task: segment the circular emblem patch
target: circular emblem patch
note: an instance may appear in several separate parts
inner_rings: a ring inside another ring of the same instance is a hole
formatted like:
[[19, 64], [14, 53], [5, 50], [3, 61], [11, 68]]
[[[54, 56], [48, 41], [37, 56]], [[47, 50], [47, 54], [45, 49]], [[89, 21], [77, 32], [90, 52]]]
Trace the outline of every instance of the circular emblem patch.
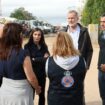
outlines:
[[61, 83], [64, 87], [68, 88], [73, 86], [74, 82], [74, 80], [72, 76], [64, 76], [61, 81]]

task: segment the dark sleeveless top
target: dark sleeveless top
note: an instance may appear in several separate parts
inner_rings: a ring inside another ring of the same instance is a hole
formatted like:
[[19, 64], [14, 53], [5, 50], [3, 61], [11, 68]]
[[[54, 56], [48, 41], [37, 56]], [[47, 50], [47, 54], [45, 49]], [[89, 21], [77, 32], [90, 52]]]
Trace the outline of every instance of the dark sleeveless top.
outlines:
[[84, 88], [84, 80], [86, 72], [85, 65], [84, 61], [82, 57], [80, 57], [80, 59], [77, 65], [72, 69], [67, 71], [68, 70], [65, 70], [58, 65], [54, 62], [53, 57], [50, 57], [48, 63], [48, 77], [50, 81], [48, 92], [48, 105], [83, 105], [83, 98], [84, 90], [83, 92]]
[[17, 53], [15, 49], [13, 49], [10, 56], [8, 60], [3, 60], [5, 61], [1, 60], [0, 61], [0, 74], [2, 77], [11, 78], [9, 79], [19, 80], [26, 79], [26, 76], [24, 72], [23, 65], [24, 60], [26, 56], [29, 56], [28, 52], [26, 50], [20, 49], [21, 50]]

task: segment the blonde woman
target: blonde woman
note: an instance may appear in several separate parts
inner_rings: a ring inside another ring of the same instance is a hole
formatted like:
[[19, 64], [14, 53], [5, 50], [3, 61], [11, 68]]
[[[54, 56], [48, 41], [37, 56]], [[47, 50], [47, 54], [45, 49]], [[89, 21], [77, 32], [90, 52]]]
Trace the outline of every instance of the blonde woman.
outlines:
[[46, 73], [49, 79], [48, 99], [48, 105], [83, 105], [84, 103], [83, 97], [84, 95], [83, 91], [84, 89], [84, 82], [86, 71], [85, 63], [83, 58], [80, 54], [79, 51], [74, 48], [73, 42], [71, 38], [68, 34], [69, 33], [63, 32], [59, 32], [54, 43], [53, 48], [53, 52], [52, 56], [47, 59], [46, 66]]

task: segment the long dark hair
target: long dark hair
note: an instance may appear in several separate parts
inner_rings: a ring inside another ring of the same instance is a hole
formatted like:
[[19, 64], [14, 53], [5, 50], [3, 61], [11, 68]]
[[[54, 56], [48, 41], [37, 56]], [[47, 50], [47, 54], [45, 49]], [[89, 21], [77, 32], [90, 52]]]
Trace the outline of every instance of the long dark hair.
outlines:
[[37, 31], [40, 31], [41, 33], [41, 38], [39, 42], [39, 43], [41, 46], [44, 45], [46, 46], [45, 39], [44, 40], [44, 35], [43, 31], [39, 28], [35, 28], [34, 30], [33, 28], [30, 34], [30, 37], [28, 42], [27, 45], [29, 45], [33, 44], [33, 33]]
[[0, 42], [0, 59], [7, 59], [8, 56], [12, 48], [13, 49], [14, 47], [18, 52], [19, 50], [22, 46], [22, 38], [21, 34], [22, 30], [22, 26], [20, 24], [16, 23], [8, 23], [4, 25], [3, 30], [2, 36]]

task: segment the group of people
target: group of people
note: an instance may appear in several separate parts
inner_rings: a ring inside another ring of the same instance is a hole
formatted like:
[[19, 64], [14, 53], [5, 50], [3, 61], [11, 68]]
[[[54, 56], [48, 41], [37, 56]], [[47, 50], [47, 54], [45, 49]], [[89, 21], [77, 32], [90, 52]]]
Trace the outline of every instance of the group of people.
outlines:
[[[0, 33], [0, 85], [1, 83], [0, 92], [0, 105], [34, 105], [34, 99], [35, 93], [39, 95], [39, 101], [38, 105], [45, 105], [45, 91], [46, 77], [50, 78], [49, 79], [49, 86], [48, 90], [47, 99], [48, 105], [85, 105], [84, 86], [85, 75], [86, 75], [88, 69], [89, 69], [93, 53], [93, 49], [90, 37], [88, 31], [88, 29], [84, 27], [80, 24], [78, 22], [79, 18], [78, 13], [74, 10], [68, 12], [67, 18], [68, 22], [68, 25], [66, 29], [57, 33], [52, 49], [52, 55], [50, 55], [47, 44], [46, 45], [43, 32], [40, 28], [36, 28], [31, 31], [29, 40], [28, 41], [24, 46], [24, 48], [22, 48], [22, 44], [23, 40], [22, 35], [22, 26], [17, 23], [8, 23], [4, 25], [1, 32]], [[104, 86], [105, 76], [105, 40], [105, 15], [103, 15], [100, 19], [100, 28], [98, 40], [100, 47], [98, 67], [99, 71], [99, 85], [100, 95], [102, 99], [103, 104], [101, 105], [105, 105], [105, 96], [104, 92], [105, 84]]]

